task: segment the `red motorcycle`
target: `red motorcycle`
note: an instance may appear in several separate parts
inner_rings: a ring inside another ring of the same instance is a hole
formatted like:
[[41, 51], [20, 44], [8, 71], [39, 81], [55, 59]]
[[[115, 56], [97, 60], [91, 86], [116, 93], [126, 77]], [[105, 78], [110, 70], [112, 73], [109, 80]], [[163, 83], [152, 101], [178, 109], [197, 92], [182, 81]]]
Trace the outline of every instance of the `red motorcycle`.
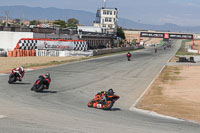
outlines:
[[129, 53], [128, 51], [127, 56], [128, 61], [130, 61], [131, 56], [132, 56], [130, 52]]
[[44, 78], [44, 76], [39, 76], [39, 77], [36, 81], [32, 88], [31, 89], [32, 91], [39, 92], [43, 91], [44, 89], [48, 89], [48, 87], [51, 81], [49, 78], [49, 80]]
[[[111, 96], [100, 93], [98, 93], [95, 97], [95, 99], [92, 99], [90, 102], [89, 100], [88, 107], [92, 107], [105, 110], [110, 110], [113, 106], [116, 101], [120, 98], [118, 95], [109, 95]], [[105, 100], [99, 100], [103, 97], [104, 97], [105, 95]]]

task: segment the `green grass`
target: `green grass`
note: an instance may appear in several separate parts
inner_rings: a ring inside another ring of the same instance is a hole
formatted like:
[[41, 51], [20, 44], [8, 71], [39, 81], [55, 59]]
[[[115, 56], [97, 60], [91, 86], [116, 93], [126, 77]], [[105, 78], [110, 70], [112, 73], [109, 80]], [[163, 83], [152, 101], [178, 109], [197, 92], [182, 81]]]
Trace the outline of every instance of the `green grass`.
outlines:
[[165, 41], [161, 40], [160, 45], [163, 46], [164, 44], [164, 42]]
[[181, 80], [179, 76], [178, 76], [180, 73], [180, 68], [176, 67], [167, 67], [163, 72], [161, 76], [161, 79], [162, 83], [169, 83], [167, 82], [172, 81]]
[[183, 51], [178, 51], [177, 50], [176, 55], [200, 55], [196, 53], [191, 53]]

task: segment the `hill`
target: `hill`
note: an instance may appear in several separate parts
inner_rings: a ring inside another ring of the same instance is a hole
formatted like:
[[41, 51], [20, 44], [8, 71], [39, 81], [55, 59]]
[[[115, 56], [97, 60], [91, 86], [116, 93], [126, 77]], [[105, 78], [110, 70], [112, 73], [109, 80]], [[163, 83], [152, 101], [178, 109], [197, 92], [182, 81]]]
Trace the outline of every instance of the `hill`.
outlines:
[[[48, 8], [33, 7], [21, 6], [0, 6], [0, 14], [3, 14], [5, 17], [5, 11], [8, 11], [9, 17], [12, 18], [20, 18], [20, 19], [24, 18], [28, 20], [43, 19], [55, 20], [58, 19], [66, 20], [70, 18], [77, 18], [80, 22], [80, 24], [88, 25], [92, 25], [94, 19], [96, 14], [94, 13], [80, 10], [64, 9], [60, 9], [52, 7]], [[119, 19], [118, 25], [123, 27], [124, 28], [137, 29], [156, 30], [166, 31], [185, 32], [200, 32], [200, 28], [199, 26], [195, 27], [177, 26], [179, 25], [172, 24], [156, 25], [144, 24], [133, 21], [128, 19], [120, 18]]]

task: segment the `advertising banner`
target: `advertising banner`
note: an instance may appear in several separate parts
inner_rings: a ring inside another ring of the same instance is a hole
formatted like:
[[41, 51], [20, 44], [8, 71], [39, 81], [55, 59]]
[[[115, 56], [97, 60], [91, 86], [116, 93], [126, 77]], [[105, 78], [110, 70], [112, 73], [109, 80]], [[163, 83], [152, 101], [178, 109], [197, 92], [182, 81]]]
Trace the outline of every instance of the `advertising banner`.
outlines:
[[181, 34], [167, 33], [160, 33], [146, 32], [141, 32], [140, 35], [142, 37], [159, 38], [170, 39], [191, 39], [192, 41], [193, 37], [193, 34]]
[[159, 38], [164, 38], [164, 33], [155, 33], [145, 32], [141, 32], [140, 36], [141, 34], [141, 37], [146, 37]]
[[86, 42], [87, 41], [81, 40], [60, 40], [44, 39], [39, 39], [23, 38], [25, 39], [20, 39], [18, 43], [17, 44], [16, 49], [32, 50], [33, 49], [49, 49], [66, 50], [77, 50], [84, 51], [88, 50], [88, 46]]

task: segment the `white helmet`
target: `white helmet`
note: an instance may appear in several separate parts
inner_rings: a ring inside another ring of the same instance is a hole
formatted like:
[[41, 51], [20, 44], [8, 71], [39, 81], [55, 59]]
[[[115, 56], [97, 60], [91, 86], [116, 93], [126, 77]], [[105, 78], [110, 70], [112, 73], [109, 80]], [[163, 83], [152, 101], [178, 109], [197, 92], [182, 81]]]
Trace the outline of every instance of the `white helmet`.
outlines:
[[24, 72], [24, 68], [22, 66], [20, 67], [22, 72]]

